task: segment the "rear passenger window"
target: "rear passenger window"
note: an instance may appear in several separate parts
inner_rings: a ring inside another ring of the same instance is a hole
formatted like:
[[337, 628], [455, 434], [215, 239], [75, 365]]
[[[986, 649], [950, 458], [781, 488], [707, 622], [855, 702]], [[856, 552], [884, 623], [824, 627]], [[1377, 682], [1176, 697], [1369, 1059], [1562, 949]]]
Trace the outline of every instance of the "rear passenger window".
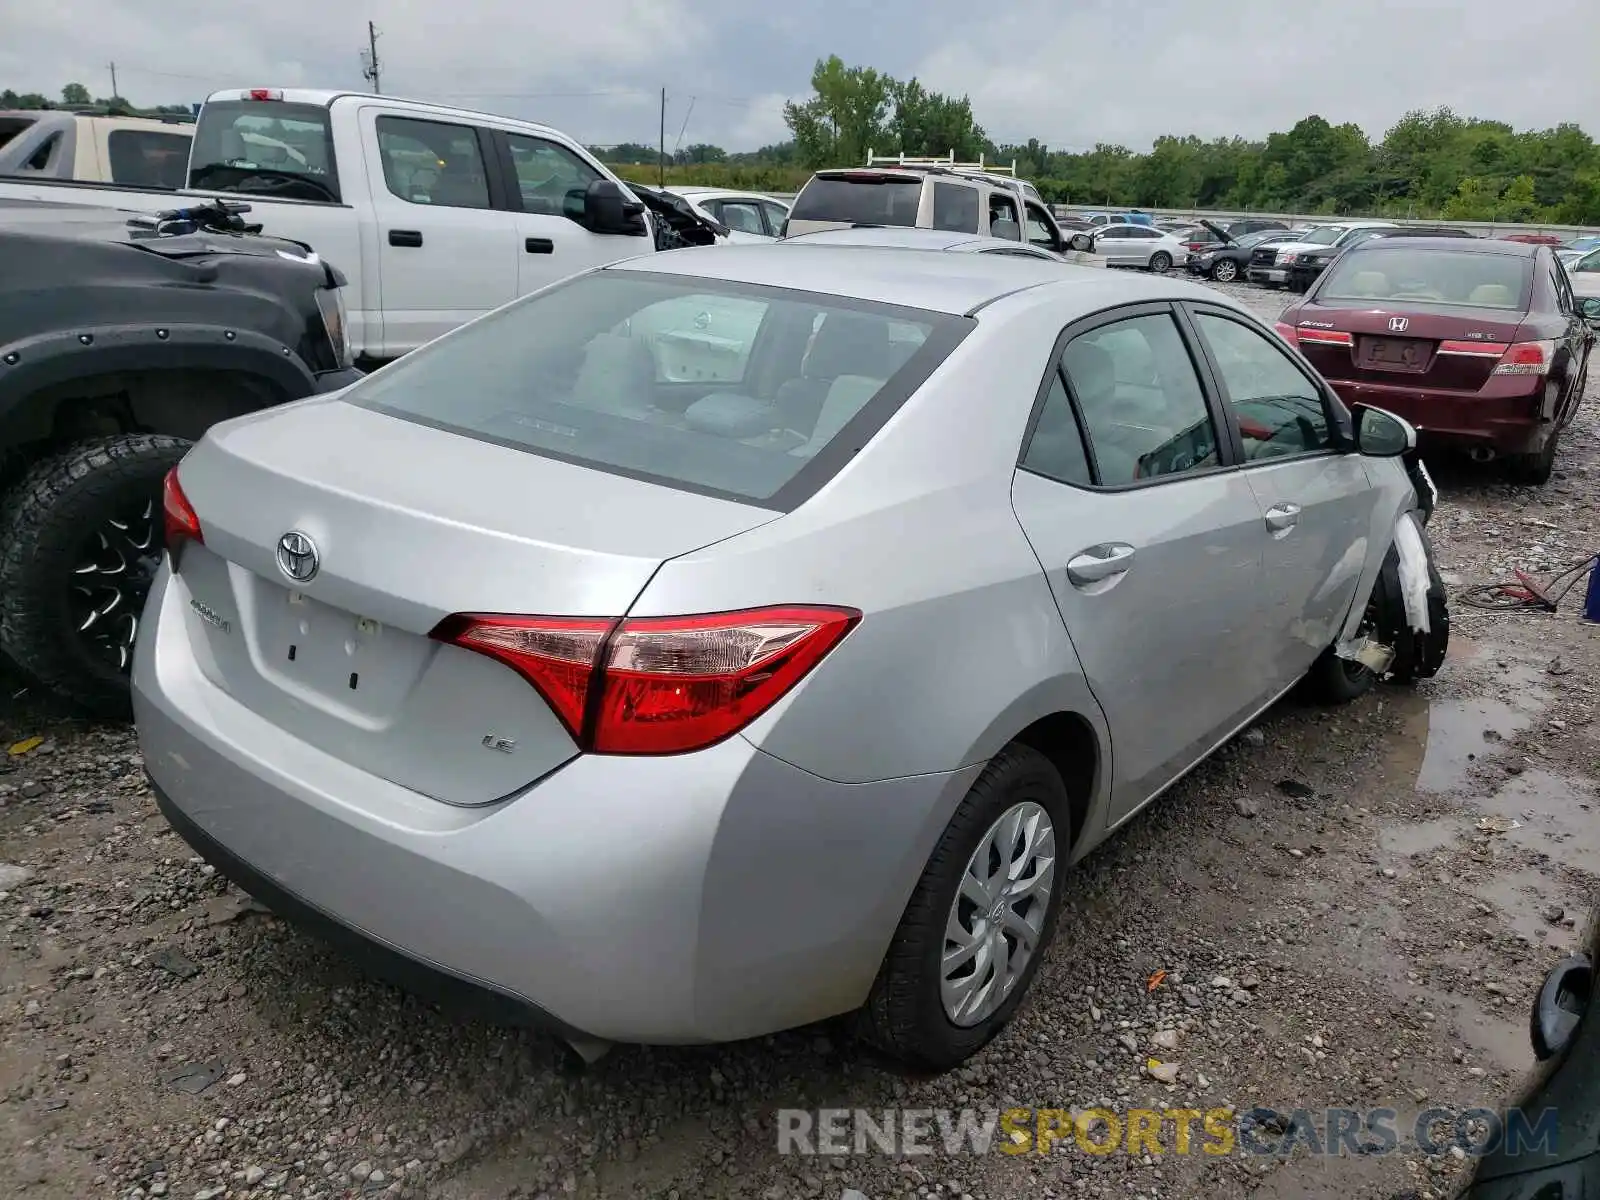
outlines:
[[1059, 371], [1054, 371], [1037, 426], [1027, 448], [1021, 465], [1026, 469], [1065, 483], [1085, 485], [1093, 482], [1079, 427]]
[[1070, 342], [1063, 352], [1061, 365], [1081, 413], [1093, 456], [1099, 484], [1117, 486], [1213, 467], [1219, 463], [1217, 438], [1195, 367], [1172, 318], [1164, 314], [1138, 317], [1093, 329]]
[[1245, 459], [1253, 461], [1328, 450], [1334, 443], [1323, 397], [1312, 383], [1269, 338], [1236, 321], [1203, 312], [1196, 314], [1196, 321], [1218, 367], [1231, 409], [1241, 432]]
[[486, 173], [475, 129], [469, 126], [380, 115], [375, 123], [384, 177], [389, 191], [400, 199], [415, 204], [478, 209], [490, 208]]
[[1020, 240], [1021, 228], [1014, 199], [997, 192], [989, 196], [990, 235], [1011, 240]]
[[957, 184], [935, 182], [933, 186], [934, 198], [933, 227], [939, 230], [977, 234], [978, 230], [979, 196], [975, 188]]

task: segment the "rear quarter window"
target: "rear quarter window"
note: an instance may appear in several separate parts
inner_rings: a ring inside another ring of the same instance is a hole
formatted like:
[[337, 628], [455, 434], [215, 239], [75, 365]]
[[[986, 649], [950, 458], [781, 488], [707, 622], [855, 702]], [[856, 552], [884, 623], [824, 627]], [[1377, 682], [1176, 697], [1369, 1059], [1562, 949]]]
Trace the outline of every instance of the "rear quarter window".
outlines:
[[840, 469], [973, 327], [970, 319], [789, 290], [614, 269], [577, 277], [556, 289], [518, 301], [397, 361], [346, 393], [346, 401], [435, 428], [599, 470], [782, 510], [795, 507]]

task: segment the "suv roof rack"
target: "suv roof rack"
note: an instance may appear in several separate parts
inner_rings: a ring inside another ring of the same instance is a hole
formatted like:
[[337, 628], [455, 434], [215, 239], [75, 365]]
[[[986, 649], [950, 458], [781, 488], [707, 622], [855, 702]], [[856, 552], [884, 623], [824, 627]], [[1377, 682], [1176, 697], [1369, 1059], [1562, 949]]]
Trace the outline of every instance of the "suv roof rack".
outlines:
[[954, 172], [973, 172], [1016, 175], [1016, 163], [1014, 159], [1009, 165], [986, 163], [982, 154], [977, 162], [956, 162], [953, 150], [945, 157], [917, 157], [900, 154], [893, 156], [878, 156], [869, 148], [866, 166], [895, 166], [912, 169], [939, 170]]

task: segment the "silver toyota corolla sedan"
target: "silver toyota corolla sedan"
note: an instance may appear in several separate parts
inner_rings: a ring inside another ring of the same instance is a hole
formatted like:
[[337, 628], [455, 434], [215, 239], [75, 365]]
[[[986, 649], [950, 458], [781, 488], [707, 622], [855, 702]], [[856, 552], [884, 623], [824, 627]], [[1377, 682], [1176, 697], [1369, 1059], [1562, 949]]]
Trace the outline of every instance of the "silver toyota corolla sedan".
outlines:
[[1333, 701], [1436, 668], [1448, 621], [1421, 524], [1433, 500], [1407, 425], [1374, 408], [1349, 413], [1292, 348], [1238, 306], [1200, 285], [997, 256], [829, 246], [747, 245], [647, 256], [581, 275], [470, 323], [344, 391], [216, 425], [166, 480], [167, 559], [150, 596], [133, 675], [140, 740], [162, 810], [196, 850], [280, 912], [523, 1005], [589, 1055], [609, 1042], [690, 1043], [744, 1038], [858, 1010], [869, 1036], [903, 1059], [941, 1069], [971, 1056], [1012, 1018], [1050, 940], [1074, 862], [1305, 676]]

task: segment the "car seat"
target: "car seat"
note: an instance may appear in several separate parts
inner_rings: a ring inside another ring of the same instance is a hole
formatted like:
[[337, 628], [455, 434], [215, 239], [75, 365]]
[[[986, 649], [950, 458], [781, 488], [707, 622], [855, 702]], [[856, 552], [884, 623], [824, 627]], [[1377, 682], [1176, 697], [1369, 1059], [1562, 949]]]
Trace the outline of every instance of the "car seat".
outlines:
[[991, 221], [991, 236], [1008, 240], [1021, 241], [1020, 227], [1017, 222], [1008, 219], [1003, 218]]
[[571, 403], [594, 411], [641, 418], [651, 413], [657, 371], [655, 357], [643, 340], [612, 333], [602, 333], [589, 342], [571, 394]]
[[1088, 428], [1102, 484], [1119, 484], [1133, 481], [1137, 470], [1137, 457], [1110, 441], [1120, 423], [1115, 360], [1108, 351], [1091, 341], [1079, 339], [1068, 346], [1063, 356], [1063, 363]]
[[1499, 284], [1485, 284], [1473, 288], [1467, 301], [1471, 304], [1494, 307], [1509, 308], [1514, 306], [1515, 300], [1510, 288]]
[[780, 386], [775, 399], [779, 426], [813, 437], [835, 384], [842, 376], [876, 380], [874, 391], [892, 374], [889, 329], [884, 320], [835, 311], [826, 315], [803, 359], [800, 378], [788, 380]]
[[1355, 273], [1351, 279], [1349, 295], [1356, 297], [1377, 298], [1389, 296], [1393, 290], [1388, 276], [1382, 272], [1369, 270]]

